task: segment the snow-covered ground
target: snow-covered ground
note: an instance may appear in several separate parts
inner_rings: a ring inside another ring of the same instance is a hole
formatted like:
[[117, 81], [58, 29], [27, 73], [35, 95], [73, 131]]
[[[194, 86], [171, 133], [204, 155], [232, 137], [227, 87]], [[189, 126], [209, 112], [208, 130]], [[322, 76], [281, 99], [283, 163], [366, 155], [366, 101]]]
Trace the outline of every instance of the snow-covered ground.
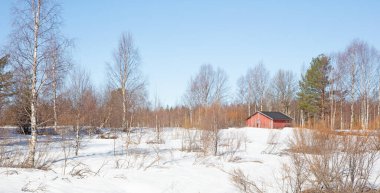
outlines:
[[[165, 128], [160, 137], [164, 142], [160, 144], [154, 142], [157, 136], [153, 129], [136, 129], [131, 134], [131, 140], [127, 140], [127, 133], [119, 133], [117, 139], [100, 139], [98, 135], [83, 138], [81, 147], [78, 156], [74, 156], [73, 142], [66, 140], [62, 141], [58, 137], [40, 137], [41, 141], [53, 141], [48, 144], [40, 141], [40, 150], [49, 152], [45, 157], [50, 158], [54, 161], [48, 170], [13, 168], [0, 168], [0, 192], [79, 192], [84, 193], [105, 192], [116, 193], [120, 192], [135, 193], [222, 193], [240, 192], [231, 181], [231, 175], [235, 169], [240, 169], [261, 188], [268, 192], [281, 192], [280, 188], [281, 184], [280, 176], [282, 165], [290, 159], [286, 153], [288, 139], [292, 134], [294, 129], [290, 128], [278, 130], [251, 128], [230, 128], [221, 131], [218, 155], [206, 154], [201, 151], [187, 151], [188, 146], [191, 141], [195, 141], [195, 146], [203, 146], [199, 140], [191, 140], [201, 136], [197, 131], [178, 128]], [[18, 140], [12, 147], [22, 147], [26, 148], [25, 137]], [[126, 141], [132, 142], [126, 145]]]

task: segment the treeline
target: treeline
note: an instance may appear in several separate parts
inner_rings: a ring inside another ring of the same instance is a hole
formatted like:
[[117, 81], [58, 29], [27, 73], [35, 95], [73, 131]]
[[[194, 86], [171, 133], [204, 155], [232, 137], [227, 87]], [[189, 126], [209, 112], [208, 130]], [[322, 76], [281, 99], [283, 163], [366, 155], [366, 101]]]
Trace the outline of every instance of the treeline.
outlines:
[[225, 127], [240, 127], [245, 125], [246, 118], [257, 111], [280, 111], [294, 118], [293, 125], [298, 126], [312, 127], [317, 124], [332, 129], [364, 129], [379, 128], [380, 106], [380, 57], [377, 49], [360, 40], [354, 40], [346, 49], [334, 54], [322, 54], [312, 59], [306, 71], [299, 78], [294, 72], [281, 69], [271, 75], [266, 66], [261, 62], [250, 68], [237, 80], [237, 90], [231, 90], [227, 72], [210, 64], [202, 65], [197, 73], [189, 80], [186, 91], [183, 95], [183, 103], [176, 106], [161, 106], [158, 97], [152, 101], [148, 100], [147, 84], [140, 70], [141, 58], [130, 33], [124, 33], [120, 36], [119, 43], [113, 54], [113, 60], [107, 63], [107, 86], [100, 90], [95, 90], [88, 73], [72, 62], [70, 51], [73, 43], [60, 32], [59, 6], [53, 3], [42, 3], [37, 0], [35, 4], [21, 4], [16, 8], [13, 29], [10, 35], [9, 44], [4, 47], [0, 62], [0, 125], [16, 125], [23, 128], [32, 128], [32, 133], [37, 127], [50, 126], [56, 128], [60, 125], [69, 125], [79, 129], [83, 126], [121, 128], [126, 131], [133, 127], [176, 127], [212, 129], [219, 129]]
[[[108, 68], [109, 86], [101, 91], [95, 90], [89, 79], [89, 74], [71, 64], [69, 59], [64, 58], [55, 65], [60, 66], [55, 76], [60, 81], [54, 84], [54, 75], [47, 75], [46, 84], [41, 84], [37, 105], [37, 126], [71, 125], [79, 127], [84, 126], [122, 128], [126, 129], [132, 127], [186, 127], [210, 128], [214, 125], [221, 127], [240, 127], [245, 125], [245, 120], [248, 116], [257, 111], [280, 111], [294, 118], [293, 125], [310, 127], [316, 124], [322, 124], [332, 129], [360, 129], [379, 128], [380, 103], [379, 92], [379, 67], [380, 61], [378, 51], [363, 41], [355, 40], [344, 51], [329, 55], [320, 55], [312, 59], [309, 67], [299, 78], [292, 71], [278, 70], [271, 78], [270, 73], [262, 62], [248, 69], [245, 75], [241, 76], [237, 82], [237, 89], [235, 93], [228, 87], [228, 76], [226, 72], [209, 64], [202, 65], [197, 73], [189, 80], [186, 91], [183, 96], [183, 104], [172, 107], [161, 105], [157, 96], [152, 102], [148, 100], [145, 81], [142, 77], [139, 68], [140, 63], [137, 50], [134, 46], [131, 34], [123, 34], [120, 39], [119, 47], [114, 54], [114, 61], [107, 64]], [[19, 70], [9, 54], [1, 58], [1, 125], [16, 125], [22, 127], [30, 127], [30, 83], [26, 74], [19, 74]], [[65, 50], [61, 51], [59, 55], [65, 54]]]

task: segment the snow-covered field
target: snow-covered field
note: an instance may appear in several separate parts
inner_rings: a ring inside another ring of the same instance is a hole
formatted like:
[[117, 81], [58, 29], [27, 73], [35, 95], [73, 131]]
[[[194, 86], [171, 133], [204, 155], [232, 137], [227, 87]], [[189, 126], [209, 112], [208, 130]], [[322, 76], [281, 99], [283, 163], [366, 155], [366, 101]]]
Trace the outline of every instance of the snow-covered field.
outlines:
[[[127, 133], [119, 133], [117, 139], [100, 139], [97, 135], [83, 138], [81, 148], [78, 156], [74, 156], [73, 141], [60, 141], [58, 135], [54, 138], [48, 137], [40, 137], [41, 141], [53, 141], [48, 144], [40, 141], [41, 151], [49, 151], [45, 157], [50, 158], [54, 161], [48, 170], [13, 168], [0, 168], [0, 192], [79, 192], [83, 193], [106, 192], [115, 193], [119, 192], [136, 193], [222, 193], [240, 192], [231, 181], [231, 175], [234, 170], [240, 169], [261, 188], [267, 192], [281, 192], [281, 172], [282, 164], [288, 161], [289, 157], [286, 152], [288, 139], [293, 133], [293, 128], [278, 130], [251, 128], [230, 128], [221, 131], [218, 155], [206, 154], [201, 151], [186, 151], [190, 141], [196, 141], [195, 145], [203, 145], [197, 140], [190, 140], [200, 136], [198, 131], [178, 128], [165, 128], [160, 137], [164, 142], [160, 144], [154, 142], [157, 136], [153, 129], [136, 129], [131, 134], [131, 140], [127, 140]], [[26, 146], [22, 139], [11, 147]], [[131, 141], [130, 145], [125, 143]]]

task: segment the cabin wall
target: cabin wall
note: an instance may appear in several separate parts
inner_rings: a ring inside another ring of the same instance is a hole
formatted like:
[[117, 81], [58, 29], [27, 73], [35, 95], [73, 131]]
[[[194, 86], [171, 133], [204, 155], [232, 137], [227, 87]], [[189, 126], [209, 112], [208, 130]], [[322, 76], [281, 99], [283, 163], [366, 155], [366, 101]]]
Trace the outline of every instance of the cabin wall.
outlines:
[[273, 121], [267, 117], [259, 113], [256, 114], [247, 120], [247, 126], [249, 127], [266, 128], [273, 128]]
[[273, 124], [273, 128], [282, 128], [291, 126], [291, 125], [290, 121], [282, 120], [275, 120]]

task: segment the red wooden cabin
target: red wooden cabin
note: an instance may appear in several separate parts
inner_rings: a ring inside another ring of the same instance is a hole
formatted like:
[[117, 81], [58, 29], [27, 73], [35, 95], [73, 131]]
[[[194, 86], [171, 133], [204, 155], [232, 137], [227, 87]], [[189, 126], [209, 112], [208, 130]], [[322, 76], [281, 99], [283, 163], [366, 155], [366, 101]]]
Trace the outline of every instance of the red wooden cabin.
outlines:
[[275, 128], [277, 129], [291, 126], [291, 124], [292, 118], [280, 112], [257, 111], [257, 112], [252, 115], [248, 118], [247, 117], [246, 123], [248, 127], [268, 128]]

